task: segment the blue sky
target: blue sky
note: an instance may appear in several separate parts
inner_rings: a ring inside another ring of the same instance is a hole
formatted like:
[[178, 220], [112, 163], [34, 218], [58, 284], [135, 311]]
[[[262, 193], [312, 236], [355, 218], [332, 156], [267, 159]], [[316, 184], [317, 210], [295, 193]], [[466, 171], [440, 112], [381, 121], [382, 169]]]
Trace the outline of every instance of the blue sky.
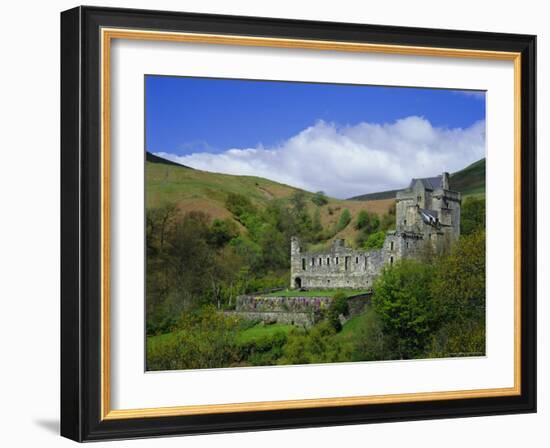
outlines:
[[[485, 93], [434, 89], [286, 82], [150, 76], [146, 77], [146, 149], [167, 158], [201, 169], [232, 174], [258, 175], [307, 189], [323, 190], [339, 198], [386, 188], [399, 187], [407, 178], [436, 174], [441, 170], [454, 171], [484, 156], [485, 147]], [[319, 180], [327, 171], [328, 163], [334, 176], [330, 182]], [[347, 166], [351, 161], [357, 167]], [[307, 167], [310, 174], [302, 172]]]
[[355, 124], [365, 121], [379, 123], [391, 122], [410, 115], [422, 116], [438, 127], [463, 128], [485, 118], [485, 102], [473, 95], [466, 95], [450, 90], [287, 82], [236, 80], [154, 76], [146, 76], [146, 127], [147, 147], [150, 152], [166, 152], [182, 155], [206, 149], [216, 152], [238, 147], [272, 146], [289, 138], [319, 120], [345, 125]]

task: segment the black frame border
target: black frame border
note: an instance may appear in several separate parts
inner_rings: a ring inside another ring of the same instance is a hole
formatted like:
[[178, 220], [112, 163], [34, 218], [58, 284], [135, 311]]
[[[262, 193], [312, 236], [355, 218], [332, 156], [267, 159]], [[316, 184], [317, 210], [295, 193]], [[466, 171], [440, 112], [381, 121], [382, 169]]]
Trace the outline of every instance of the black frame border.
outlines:
[[[80, 441], [309, 427], [536, 412], [536, 63], [536, 36], [526, 35], [309, 21], [81, 6], [61, 13], [61, 436]], [[521, 376], [521, 395], [498, 397], [332, 407], [113, 420], [101, 420], [100, 336], [101, 332], [101, 246], [101, 181], [100, 119], [101, 87], [100, 27], [302, 39], [515, 52], [521, 53]]]

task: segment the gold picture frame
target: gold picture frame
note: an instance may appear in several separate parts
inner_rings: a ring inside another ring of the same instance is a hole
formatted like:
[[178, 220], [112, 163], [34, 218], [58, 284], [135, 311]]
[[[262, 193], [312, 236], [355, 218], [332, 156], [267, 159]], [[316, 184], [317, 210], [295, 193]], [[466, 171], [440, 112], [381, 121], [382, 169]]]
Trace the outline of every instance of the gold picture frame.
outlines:
[[[430, 415], [437, 415], [435, 401], [451, 409], [454, 401], [477, 400], [480, 404], [503, 402], [513, 412], [534, 410], [533, 383], [534, 356], [531, 342], [534, 329], [534, 311], [526, 284], [534, 275], [534, 241], [526, 241], [525, 218], [531, 219], [534, 212], [533, 179], [525, 177], [534, 167], [534, 140], [526, 133], [533, 125], [534, 74], [532, 70], [534, 38], [530, 36], [502, 35], [498, 50], [487, 34], [422, 30], [426, 42], [431, 39], [433, 46], [422, 42], [408, 45], [407, 41], [419, 41], [406, 36], [396, 40], [388, 28], [372, 30], [364, 24], [364, 41], [331, 40], [317, 37], [323, 29], [328, 33], [350, 33], [344, 24], [319, 24], [311, 38], [276, 37], [278, 25], [280, 35], [287, 35], [290, 27], [301, 36], [301, 24], [267, 19], [249, 19], [246, 23], [266, 26], [266, 35], [251, 35], [244, 24], [242, 34], [223, 32], [224, 22], [215, 17], [201, 16], [216, 32], [197, 31], [192, 14], [145, 12], [141, 22], [128, 11], [81, 7], [62, 13], [63, 25], [67, 37], [72, 37], [73, 43], [66, 43], [64, 80], [79, 74], [80, 84], [67, 87], [65, 94], [82, 98], [83, 80], [82, 64], [90, 58], [77, 43], [75, 32], [99, 51], [92, 58], [98, 69], [98, 88], [87, 98], [96, 97], [100, 120], [98, 128], [88, 130], [96, 134], [98, 164], [79, 170], [97, 170], [97, 211], [98, 234], [97, 271], [99, 278], [97, 301], [98, 313], [94, 314], [99, 338], [95, 363], [99, 370], [93, 385], [84, 386], [81, 376], [74, 377], [74, 366], [82, 362], [82, 346], [67, 345], [63, 363], [67, 385], [61, 393], [73, 400], [87, 417], [77, 422], [67, 415], [67, 407], [62, 412], [62, 434], [78, 440], [91, 440], [98, 438], [132, 437], [135, 424], [148, 434], [205, 432], [206, 424], [193, 422], [189, 430], [188, 419], [194, 416], [233, 415], [234, 428], [241, 429], [276, 427], [293, 427], [288, 423], [266, 425], [264, 420], [258, 419], [257, 426], [239, 425], [238, 417], [244, 414], [282, 411], [287, 412], [325, 409], [326, 415], [337, 416], [340, 409], [375, 412], [376, 405], [414, 404]], [[133, 409], [111, 409], [110, 336], [111, 332], [110, 313], [111, 181], [111, 43], [117, 39], [195, 43], [222, 46], [226, 45], [405, 55], [512, 61], [514, 66], [514, 157], [515, 161], [514, 198], [514, 277], [514, 387], [437, 392], [325, 398]], [[75, 150], [68, 141], [73, 137], [75, 126], [86, 126], [86, 117], [81, 117], [78, 123], [67, 119], [63, 124], [67, 136], [61, 154]], [[81, 196], [63, 211], [68, 222], [83, 207]], [[162, 418], [181, 422], [181, 431], [163, 432]], [[82, 256], [82, 245], [73, 240], [67, 242], [64, 258], [77, 251]], [[84, 161], [68, 154], [64, 175]], [[80, 320], [77, 328], [64, 317], [63, 324], [76, 334], [85, 330]], [[90, 390], [98, 390], [98, 402], [90, 407]], [[76, 107], [73, 100], [64, 105], [65, 117]], [[456, 408], [457, 415], [476, 415], [475, 411]], [[89, 151], [88, 144], [78, 140], [79, 151]], [[182, 30], [175, 31], [170, 27], [179, 19]], [[65, 305], [66, 315], [74, 314], [73, 305]], [[226, 18], [226, 23], [240, 24], [239, 18]], [[326, 420], [320, 419], [303, 425], [326, 424]], [[80, 301], [77, 307], [80, 318], [85, 309]], [[75, 298], [67, 295], [62, 298], [62, 305]], [[73, 286], [75, 278], [67, 279], [68, 289]], [[85, 32], [78, 24], [84, 22], [89, 25]], [[154, 29], [147, 29], [146, 23], [155, 23]], [[78, 397], [73, 396], [79, 387], [83, 389]], [[482, 405], [477, 413], [488, 412]], [[477, 48], [471, 47], [473, 39]], [[470, 47], [459, 45], [466, 42]]]

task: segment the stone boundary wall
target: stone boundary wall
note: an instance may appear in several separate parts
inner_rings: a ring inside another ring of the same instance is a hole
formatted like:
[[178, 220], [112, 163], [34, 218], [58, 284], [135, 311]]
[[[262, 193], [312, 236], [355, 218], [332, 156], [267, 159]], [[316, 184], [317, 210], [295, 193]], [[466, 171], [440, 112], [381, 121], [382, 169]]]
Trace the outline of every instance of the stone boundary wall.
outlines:
[[291, 312], [295, 313], [306, 312], [313, 312], [328, 308], [332, 301], [332, 297], [291, 297], [275, 296], [271, 297], [258, 295], [242, 295], [236, 298], [236, 311], [243, 312]]
[[[257, 320], [267, 323], [277, 323], [290, 324], [309, 327], [315, 324], [322, 311], [328, 308], [333, 300], [332, 297], [269, 297], [257, 295], [242, 295], [237, 298], [235, 311], [227, 311], [225, 314], [249, 320]], [[367, 304], [370, 300], [371, 294], [367, 293], [349, 297], [347, 301], [349, 308], [349, 315], [344, 321], [362, 312]]]
[[273, 312], [233, 311], [226, 311], [225, 315], [237, 317], [248, 320], [254, 320], [261, 321], [267, 324], [271, 324], [278, 323], [309, 327], [315, 324], [315, 312]]

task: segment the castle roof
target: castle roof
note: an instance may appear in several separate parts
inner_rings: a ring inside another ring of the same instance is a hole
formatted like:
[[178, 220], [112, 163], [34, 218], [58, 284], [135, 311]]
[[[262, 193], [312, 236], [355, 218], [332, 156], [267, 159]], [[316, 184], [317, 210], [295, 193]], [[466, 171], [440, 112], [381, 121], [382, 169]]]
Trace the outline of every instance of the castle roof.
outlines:
[[442, 175], [437, 176], [424, 178], [413, 178], [409, 186], [410, 190], [414, 185], [416, 181], [420, 181], [423, 185], [425, 189], [430, 190], [434, 190], [440, 188], [442, 188]]

